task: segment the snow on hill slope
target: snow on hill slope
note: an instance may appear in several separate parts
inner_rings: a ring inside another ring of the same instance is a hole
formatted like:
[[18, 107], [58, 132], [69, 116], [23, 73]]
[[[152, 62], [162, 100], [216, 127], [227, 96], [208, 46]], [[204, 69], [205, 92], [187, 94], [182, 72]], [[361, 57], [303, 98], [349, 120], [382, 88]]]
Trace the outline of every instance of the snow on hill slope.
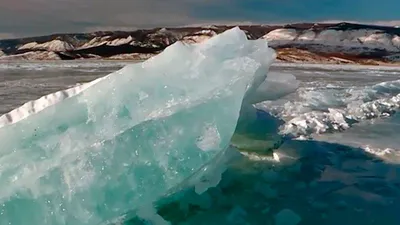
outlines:
[[315, 45], [314, 47], [323, 46], [319, 51], [332, 52], [336, 52], [340, 50], [342, 53], [359, 54], [364, 54], [367, 52], [372, 52], [378, 49], [383, 51], [396, 53], [400, 51], [400, 36], [396, 34], [389, 34], [379, 30], [371, 29], [345, 30], [339, 30], [329, 29], [318, 32], [311, 30], [300, 31], [293, 29], [287, 29], [283, 28], [281, 29], [277, 29], [270, 32], [263, 36], [264, 39], [268, 40], [271, 46], [279, 47], [288, 45], [295, 46], [303, 46], [305, 47]]
[[55, 52], [60, 52], [69, 51], [74, 49], [74, 46], [71, 44], [64, 41], [58, 40], [54, 40], [40, 44], [36, 42], [30, 42], [23, 45], [18, 48], [18, 50], [43, 50]]
[[[400, 53], [400, 28], [346, 23], [328, 24], [298, 23], [281, 26], [254, 25], [239, 27], [246, 32], [249, 39], [255, 39], [262, 38], [268, 40], [270, 46], [277, 50], [279, 60], [287, 62], [344, 63], [375, 64], [395, 64], [400, 63], [399, 57]], [[159, 53], [168, 46], [179, 40], [188, 43], [199, 43], [228, 29], [233, 26], [209, 26], [203, 27], [158, 28], [146, 30], [126, 31], [104, 31], [82, 34], [57, 34], [46, 36], [16, 39], [0, 40], [0, 50], [8, 56], [0, 55], [0, 60], [12, 60], [21, 58], [26, 60], [35, 59], [58, 59], [62, 60], [81, 59], [144, 59]]]

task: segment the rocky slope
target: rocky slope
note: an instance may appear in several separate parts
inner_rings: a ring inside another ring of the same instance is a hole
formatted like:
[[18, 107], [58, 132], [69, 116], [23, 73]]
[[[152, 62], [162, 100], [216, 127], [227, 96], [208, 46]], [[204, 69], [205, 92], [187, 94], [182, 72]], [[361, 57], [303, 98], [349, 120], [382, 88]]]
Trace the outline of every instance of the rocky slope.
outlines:
[[[254, 25], [239, 27], [245, 31], [250, 39], [262, 38], [268, 40], [270, 46], [276, 49], [278, 54], [278, 60], [286, 62], [328, 63], [383, 64], [400, 64], [400, 28], [345, 23], [331, 24], [310, 24], [303, 23], [280, 26]], [[16, 39], [0, 40], [0, 60], [62, 60], [85, 59], [108, 59], [112, 60], [129, 59], [146, 59], [158, 53], [174, 42], [180, 40], [186, 43], [198, 43], [231, 28], [233, 26], [211, 26], [205, 27], [158, 28], [146, 30], [126, 31], [110, 31], [79, 34], [57, 34], [46, 36]]]

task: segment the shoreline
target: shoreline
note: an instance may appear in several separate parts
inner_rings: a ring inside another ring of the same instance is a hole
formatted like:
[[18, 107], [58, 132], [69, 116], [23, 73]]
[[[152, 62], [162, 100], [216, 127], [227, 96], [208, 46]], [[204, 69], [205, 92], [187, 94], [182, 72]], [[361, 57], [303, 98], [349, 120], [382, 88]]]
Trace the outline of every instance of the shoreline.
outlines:
[[[275, 60], [271, 67], [298, 67], [328, 69], [328, 70], [335, 69], [346, 69], [354, 67], [358, 69], [363, 68], [377, 68], [391, 70], [400, 70], [400, 62], [396, 63], [374, 64], [347, 63], [334, 63], [313, 61], [293, 62], [288, 62], [279, 60]], [[109, 64], [114, 65], [112, 64], [136, 63], [145, 61], [146, 60], [126, 59], [121, 60], [109, 59], [81, 59], [77, 60], [10, 60], [4, 61], [0, 60], [0, 65], [31, 64], [54, 64], [52, 65], [61, 64]]]

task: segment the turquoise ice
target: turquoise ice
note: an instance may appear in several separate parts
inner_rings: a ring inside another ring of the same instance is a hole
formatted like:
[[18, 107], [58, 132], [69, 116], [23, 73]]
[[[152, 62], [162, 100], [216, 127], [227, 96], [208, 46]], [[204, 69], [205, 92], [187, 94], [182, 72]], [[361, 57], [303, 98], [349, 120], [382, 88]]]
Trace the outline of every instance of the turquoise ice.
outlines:
[[13, 118], [14, 122], [4, 125], [0, 130], [0, 224], [25, 225], [90, 225], [113, 219], [129, 210], [136, 209], [160, 198], [225, 150], [234, 132], [243, 102], [250, 102], [259, 85], [265, 80], [268, 68], [276, 55], [265, 40], [249, 41], [239, 28], [234, 28], [200, 44], [188, 45], [178, 42], [169, 47], [162, 53], [144, 62], [130, 65], [95, 82], [56, 104], [49, 104], [50, 97], [45, 97], [34, 103], [39, 109], [18, 120], [17, 115], [7, 114], [7, 118]]

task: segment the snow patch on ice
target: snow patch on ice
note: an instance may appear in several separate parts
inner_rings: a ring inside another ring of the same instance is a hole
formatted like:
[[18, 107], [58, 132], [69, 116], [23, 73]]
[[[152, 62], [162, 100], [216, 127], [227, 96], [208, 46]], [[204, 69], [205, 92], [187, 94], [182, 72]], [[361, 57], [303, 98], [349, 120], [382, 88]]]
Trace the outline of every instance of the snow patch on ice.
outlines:
[[363, 103], [359, 102], [357, 103], [349, 104], [347, 108], [342, 110], [329, 108], [327, 112], [321, 112], [315, 111], [306, 113], [289, 120], [282, 128], [281, 132], [285, 134], [292, 134], [296, 136], [309, 136], [315, 134], [320, 134], [329, 132], [342, 131], [351, 127], [352, 125], [361, 121], [390, 116], [400, 109], [400, 94], [389, 98], [385, 98]]
[[303, 90], [297, 94], [306, 102], [295, 102], [289, 101], [284, 104], [276, 106], [271, 105], [269, 101], [257, 104], [257, 108], [265, 110], [284, 118], [286, 122], [280, 129], [281, 134], [289, 134], [301, 138], [310, 137], [316, 134], [330, 133], [343, 131], [348, 129], [358, 122], [379, 118], [383, 118], [391, 116], [400, 109], [400, 80], [397, 80], [380, 83], [360, 89], [349, 88], [344, 90], [326, 89], [325, 91]]

